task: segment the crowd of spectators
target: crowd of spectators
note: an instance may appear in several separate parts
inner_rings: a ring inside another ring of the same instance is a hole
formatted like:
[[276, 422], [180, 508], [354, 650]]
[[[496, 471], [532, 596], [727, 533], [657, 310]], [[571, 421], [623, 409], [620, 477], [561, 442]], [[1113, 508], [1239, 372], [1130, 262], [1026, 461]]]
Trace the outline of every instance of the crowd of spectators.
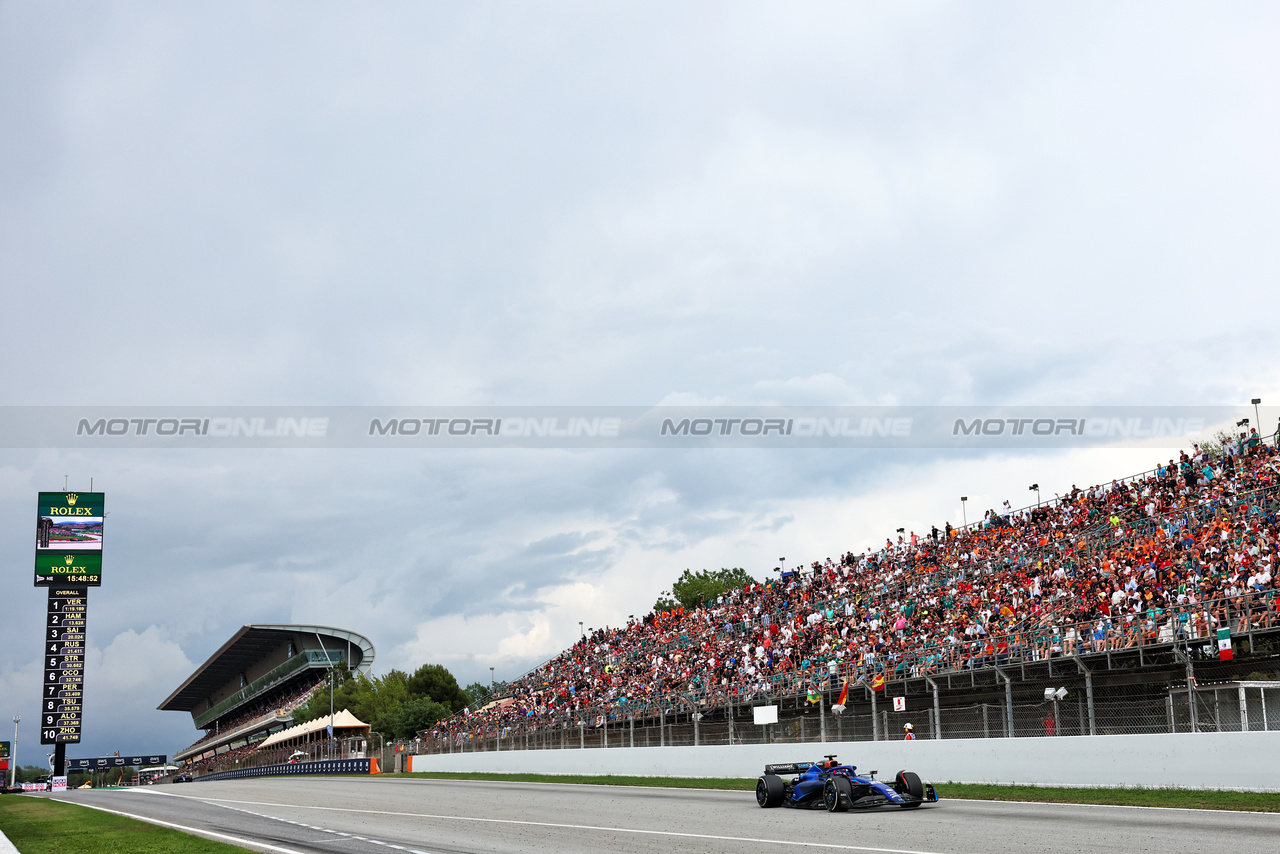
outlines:
[[1278, 583], [1273, 574], [1280, 492], [1280, 452], [1251, 432], [1209, 452], [1197, 447], [1135, 478], [1070, 491], [1050, 502], [1015, 512], [1007, 501], [972, 525], [898, 534], [878, 550], [829, 558], [773, 580], [732, 590], [700, 607], [651, 613], [622, 627], [597, 629], [545, 664], [513, 682], [509, 698], [447, 718], [423, 736], [457, 739], [500, 731], [518, 721], [534, 726], [580, 720], [593, 724], [685, 705], [693, 709], [760, 696], [835, 690], [846, 681], [867, 683], [1024, 660], [1210, 637], [1222, 626], [1237, 632], [1277, 626]]
[[305, 683], [286, 692], [258, 699], [232, 718], [218, 721], [214, 729], [209, 730], [201, 739], [191, 745], [189, 749], [216, 742], [245, 725], [258, 720], [283, 717], [308, 701], [311, 696], [319, 687], [327, 683], [323, 680], [313, 683]]

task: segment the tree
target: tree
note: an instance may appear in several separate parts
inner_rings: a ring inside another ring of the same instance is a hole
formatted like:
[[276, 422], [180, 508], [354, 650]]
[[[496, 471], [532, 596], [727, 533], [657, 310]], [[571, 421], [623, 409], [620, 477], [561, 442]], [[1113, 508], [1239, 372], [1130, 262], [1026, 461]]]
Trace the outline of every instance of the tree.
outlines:
[[689, 611], [705, 604], [729, 590], [742, 587], [755, 582], [755, 578], [741, 568], [722, 568], [718, 571], [702, 570], [695, 573], [687, 568], [674, 583], [669, 591], [664, 591], [655, 603], [654, 611], [670, 610], [680, 605]]
[[426, 696], [448, 707], [455, 713], [468, 705], [469, 699], [459, 686], [455, 678], [444, 666], [435, 664], [424, 664], [415, 671], [408, 683], [409, 693], [416, 696]]
[[28, 765], [19, 766], [16, 770], [16, 782], [21, 783], [29, 783], [36, 782], [51, 775], [51, 771], [46, 767], [28, 764]]
[[492, 685], [476, 682], [469, 684], [463, 691], [467, 698], [467, 706], [474, 710], [491, 702], [495, 699], [504, 695], [508, 689], [510, 683], [495, 681]]
[[484, 705], [491, 701], [492, 693], [489, 686], [478, 682], [474, 682], [465, 687], [463, 691], [467, 698], [467, 706], [474, 709]]
[[[334, 680], [332, 709], [336, 712], [346, 709], [362, 721], [368, 723], [373, 731], [395, 738], [412, 738], [418, 730], [426, 728], [468, 705], [469, 697], [458, 685], [455, 677], [442, 665], [424, 664], [411, 675], [395, 669], [381, 676], [371, 678], [359, 673], [353, 674], [341, 663], [330, 671]], [[326, 719], [330, 712], [329, 686], [325, 683], [309, 698], [308, 702], [294, 711], [294, 724]]]
[[443, 719], [449, 717], [452, 713], [448, 707], [425, 696], [410, 697], [398, 706], [394, 715], [388, 722], [390, 734], [397, 738], [411, 739], [421, 730], [426, 729]]

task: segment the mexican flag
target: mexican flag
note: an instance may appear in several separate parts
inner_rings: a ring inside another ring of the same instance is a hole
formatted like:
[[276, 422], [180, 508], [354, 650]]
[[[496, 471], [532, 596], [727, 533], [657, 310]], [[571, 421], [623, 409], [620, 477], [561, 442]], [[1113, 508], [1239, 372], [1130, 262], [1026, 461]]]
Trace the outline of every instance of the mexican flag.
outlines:
[[1217, 630], [1218, 647], [1220, 660], [1232, 660], [1233, 654], [1229, 628], [1221, 628]]

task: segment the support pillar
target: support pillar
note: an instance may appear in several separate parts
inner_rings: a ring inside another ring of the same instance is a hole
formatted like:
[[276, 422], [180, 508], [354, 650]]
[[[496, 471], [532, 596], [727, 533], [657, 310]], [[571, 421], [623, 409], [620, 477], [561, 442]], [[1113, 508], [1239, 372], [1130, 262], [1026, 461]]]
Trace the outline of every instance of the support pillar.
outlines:
[[997, 668], [995, 671], [1005, 682], [1006, 705], [1006, 737], [1015, 737], [1012, 695], [1012, 679], [1002, 671]]
[[926, 684], [932, 689], [933, 699], [933, 737], [937, 740], [941, 740], [941, 721], [940, 710], [939, 689], [937, 684], [932, 678], [926, 677]]
[[1088, 734], [1091, 736], [1096, 735], [1096, 726], [1093, 683], [1090, 669], [1086, 667], [1081, 659], [1074, 654], [1072, 657], [1084, 675], [1085, 679], [1087, 707], [1088, 727]]
[[871, 705], [872, 731], [872, 740], [877, 741], [881, 740], [879, 721], [877, 714], [876, 694], [874, 690], [868, 688], [870, 695]]

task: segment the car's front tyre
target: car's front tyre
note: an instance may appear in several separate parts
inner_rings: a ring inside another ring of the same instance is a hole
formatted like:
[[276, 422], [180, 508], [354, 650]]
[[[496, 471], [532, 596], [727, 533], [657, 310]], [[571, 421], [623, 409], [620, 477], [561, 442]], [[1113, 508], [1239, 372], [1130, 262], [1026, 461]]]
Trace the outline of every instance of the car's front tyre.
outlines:
[[925, 793], [923, 784], [918, 775], [908, 771], [899, 771], [895, 783], [895, 788], [900, 794], [912, 798], [909, 802], [903, 805], [904, 808], [916, 808], [923, 802]]

